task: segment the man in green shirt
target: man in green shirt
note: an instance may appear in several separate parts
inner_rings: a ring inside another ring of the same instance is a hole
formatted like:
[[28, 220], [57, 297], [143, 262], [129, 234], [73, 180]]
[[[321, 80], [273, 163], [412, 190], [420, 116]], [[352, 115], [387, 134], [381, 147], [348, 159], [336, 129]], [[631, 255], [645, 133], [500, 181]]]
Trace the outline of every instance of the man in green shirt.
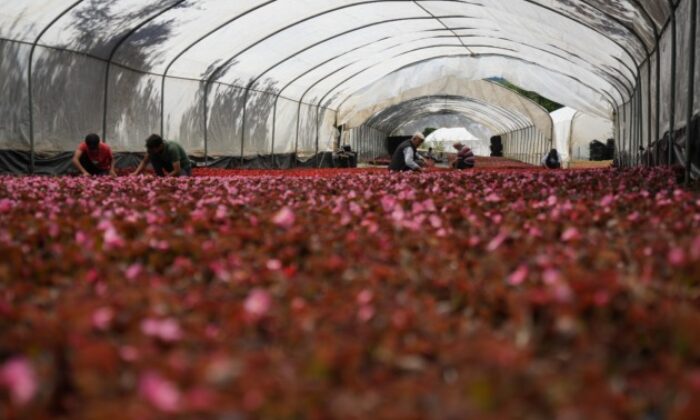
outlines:
[[141, 173], [149, 162], [151, 163], [157, 176], [167, 176], [171, 177], [192, 176], [191, 164], [185, 150], [178, 143], [171, 141], [164, 141], [158, 134], [152, 134], [146, 141], [146, 147], [148, 152], [136, 170], [132, 175], [137, 175]]

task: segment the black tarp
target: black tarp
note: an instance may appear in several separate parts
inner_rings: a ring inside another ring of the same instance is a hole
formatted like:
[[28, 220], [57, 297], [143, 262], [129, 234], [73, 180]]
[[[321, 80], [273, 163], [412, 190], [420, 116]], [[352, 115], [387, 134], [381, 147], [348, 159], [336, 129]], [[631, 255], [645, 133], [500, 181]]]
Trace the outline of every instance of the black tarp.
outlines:
[[[332, 152], [325, 152], [303, 160], [293, 154], [265, 155], [244, 158], [236, 157], [213, 157], [208, 159], [205, 166], [204, 158], [199, 157], [189, 157], [199, 167], [207, 167], [225, 169], [279, 169], [302, 168], [329, 168], [334, 166]], [[77, 170], [73, 167], [71, 160], [74, 152], [61, 152], [50, 154], [37, 154], [35, 158], [34, 173], [38, 175], [62, 175], [77, 174]], [[30, 163], [30, 153], [26, 151], [6, 150], [0, 150], [0, 174], [9, 174], [20, 175], [29, 173]], [[116, 169], [135, 168], [143, 157], [143, 153], [115, 153]]]

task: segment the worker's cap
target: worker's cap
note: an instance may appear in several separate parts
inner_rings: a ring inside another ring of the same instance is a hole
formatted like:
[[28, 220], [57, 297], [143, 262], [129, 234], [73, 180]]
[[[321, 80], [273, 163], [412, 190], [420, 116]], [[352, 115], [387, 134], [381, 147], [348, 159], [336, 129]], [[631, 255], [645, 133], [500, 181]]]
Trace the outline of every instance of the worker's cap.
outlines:
[[425, 136], [420, 132], [417, 132], [413, 134], [412, 138], [416, 139], [417, 138], [421, 140], [425, 140]]

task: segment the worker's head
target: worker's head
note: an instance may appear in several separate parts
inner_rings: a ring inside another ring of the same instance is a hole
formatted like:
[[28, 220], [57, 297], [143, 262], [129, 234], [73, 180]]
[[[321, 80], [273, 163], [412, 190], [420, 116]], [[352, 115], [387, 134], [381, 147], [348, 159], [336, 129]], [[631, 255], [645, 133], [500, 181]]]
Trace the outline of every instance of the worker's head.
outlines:
[[98, 135], [97, 134], [91, 133], [92, 134], [88, 134], [85, 138], [85, 143], [90, 150], [95, 150], [99, 148], [100, 139]]
[[146, 147], [149, 155], [158, 155], [163, 151], [164, 147], [164, 142], [161, 136], [156, 134], [152, 134], [151, 136], [147, 138], [146, 143]]
[[453, 148], [457, 150], [457, 151], [461, 151], [464, 147], [465, 146], [461, 143], [458, 142], [453, 144]]
[[412, 143], [415, 147], [419, 147], [425, 140], [425, 136], [421, 133], [420, 132], [416, 132], [412, 137], [411, 141]]

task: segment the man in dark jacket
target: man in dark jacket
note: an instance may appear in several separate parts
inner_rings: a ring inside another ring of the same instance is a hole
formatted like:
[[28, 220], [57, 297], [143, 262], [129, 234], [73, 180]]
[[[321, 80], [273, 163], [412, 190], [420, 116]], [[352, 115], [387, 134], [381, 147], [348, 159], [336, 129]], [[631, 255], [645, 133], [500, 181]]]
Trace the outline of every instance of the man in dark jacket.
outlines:
[[422, 167], [421, 166], [424, 162], [423, 158], [418, 155], [417, 148], [424, 142], [425, 138], [421, 132], [416, 132], [411, 139], [400, 144], [394, 153], [389, 168], [392, 171], [413, 171], [422, 172]]

